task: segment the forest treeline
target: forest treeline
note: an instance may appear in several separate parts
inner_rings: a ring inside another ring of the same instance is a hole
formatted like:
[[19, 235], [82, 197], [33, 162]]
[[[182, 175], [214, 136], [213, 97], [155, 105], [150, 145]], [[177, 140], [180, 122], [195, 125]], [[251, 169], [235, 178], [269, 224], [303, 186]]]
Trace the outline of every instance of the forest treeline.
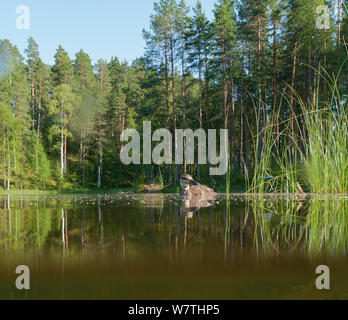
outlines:
[[[87, 52], [80, 50], [72, 60], [62, 46], [56, 50], [54, 66], [46, 65], [40, 57], [38, 44], [30, 37], [24, 57], [9, 40], [0, 40], [0, 159], [3, 189], [58, 189], [135, 187], [140, 184], [153, 183], [174, 184], [185, 169], [201, 181], [209, 181], [209, 166], [187, 165], [137, 165], [123, 166], [120, 161], [120, 133], [127, 128], [134, 128], [142, 132], [143, 121], [152, 121], [153, 129], [166, 128], [171, 130], [189, 128], [217, 129], [228, 128], [230, 140], [231, 183], [237, 183], [253, 175], [255, 163], [261, 160], [266, 142], [262, 137], [267, 122], [271, 117], [273, 124], [272, 137], [275, 149], [279, 151], [288, 146], [290, 140], [281, 135], [286, 125], [295, 137], [307, 135], [304, 119], [300, 115], [303, 104], [310, 111], [313, 107], [332, 108], [332, 84], [324, 78], [333, 79], [341, 95], [341, 100], [345, 102], [348, 82], [345, 60], [347, 56], [348, 22], [344, 2], [319, 0], [219, 0], [214, 7], [214, 19], [210, 22], [200, 1], [190, 10], [184, 1], [168, 0], [154, 1], [154, 11], [150, 18], [149, 28], [143, 31], [146, 47], [145, 54], [131, 63], [121, 62], [114, 56], [110, 61], [99, 60], [94, 66]], [[330, 17], [329, 29], [317, 29], [317, 7], [326, 4]]]

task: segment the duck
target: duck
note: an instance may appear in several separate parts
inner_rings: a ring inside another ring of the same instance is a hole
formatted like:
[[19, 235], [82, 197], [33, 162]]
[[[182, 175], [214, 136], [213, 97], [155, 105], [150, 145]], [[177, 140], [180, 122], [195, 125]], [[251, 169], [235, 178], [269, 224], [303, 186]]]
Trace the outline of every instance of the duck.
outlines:
[[201, 184], [195, 181], [192, 176], [187, 174], [183, 174], [180, 179], [180, 185], [182, 190], [181, 190], [180, 194], [185, 200], [189, 200], [193, 201], [197, 203], [201, 202], [204, 203], [207, 201], [211, 201], [216, 200], [217, 195], [215, 191], [211, 188], [207, 186]]

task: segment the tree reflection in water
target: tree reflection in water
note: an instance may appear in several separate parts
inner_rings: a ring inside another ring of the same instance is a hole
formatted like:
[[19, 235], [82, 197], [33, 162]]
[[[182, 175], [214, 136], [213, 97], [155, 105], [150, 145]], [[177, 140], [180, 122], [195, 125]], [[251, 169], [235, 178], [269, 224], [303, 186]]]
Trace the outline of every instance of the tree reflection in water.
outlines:
[[[97, 267], [119, 269], [120, 275], [139, 263], [144, 268], [163, 270], [164, 266], [174, 265], [175, 269], [198, 265], [202, 268], [210, 268], [217, 276], [227, 265], [229, 269], [238, 267], [246, 272], [255, 267], [260, 268], [265, 262], [270, 270], [280, 263], [297, 266], [303, 269], [305, 265], [324, 261], [346, 261], [348, 250], [348, 197], [312, 197], [304, 198], [292, 196], [254, 197], [243, 196], [230, 198], [229, 207], [226, 206], [226, 196], [221, 195], [215, 202], [184, 200], [175, 195], [128, 195], [95, 196], [86, 195], [52, 196], [5, 196], [1, 197], [0, 224], [0, 270], [8, 270], [9, 266], [23, 264], [33, 265], [40, 275], [46, 267], [53, 271], [59, 264], [62, 269], [59, 273], [66, 277], [68, 269], [89, 274], [90, 279], [97, 276], [92, 270]], [[63, 290], [66, 283], [63, 279]]]

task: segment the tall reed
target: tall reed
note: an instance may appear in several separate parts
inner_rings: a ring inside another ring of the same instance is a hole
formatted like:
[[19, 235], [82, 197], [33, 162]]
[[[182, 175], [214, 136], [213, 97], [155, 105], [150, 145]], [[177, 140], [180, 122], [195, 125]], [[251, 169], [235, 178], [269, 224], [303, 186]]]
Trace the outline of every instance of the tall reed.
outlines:
[[[305, 102], [294, 89], [290, 88], [298, 106], [299, 112], [288, 119], [280, 122], [283, 129], [280, 133], [282, 143], [278, 149], [274, 136], [277, 111], [273, 111], [265, 120], [262, 131], [258, 134], [254, 143], [255, 149], [255, 159], [254, 173], [249, 192], [254, 193], [266, 193], [270, 192], [289, 193], [307, 192], [324, 194], [331, 193], [348, 193], [348, 119], [344, 103], [342, 103], [337, 84], [337, 78], [331, 78], [317, 70], [319, 76], [324, 78], [331, 90], [331, 100], [324, 106], [319, 100], [319, 84], [315, 91], [315, 100], [311, 103]], [[257, 157], [260, 138], [262, 142], [261, 158]], [[284, 94], [282, 101], [289, 103], [287, 98]], [[294, 123], [297, 129], [294, 131]], [[291, 109], [289, 113], [293, 114]]]

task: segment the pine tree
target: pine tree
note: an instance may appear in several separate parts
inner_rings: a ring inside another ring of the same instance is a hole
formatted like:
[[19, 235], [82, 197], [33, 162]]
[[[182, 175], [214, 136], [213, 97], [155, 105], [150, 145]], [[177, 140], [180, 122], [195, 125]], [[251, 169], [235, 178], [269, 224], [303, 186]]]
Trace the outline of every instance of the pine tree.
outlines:
[[[217, 60], [217, 64], [222, 83], [223, 105], [223, 109], [225, 120], [225, 127], [230, 129], [231, 146], [230, 147], [231, 155], [230, 160], [235, 154], [234, 138], [235, 132], [235, 72], [236, 74], [234, 63], [236, 56], [236, 22], [235, 18], [234, 5], [231, 0], [221, 0], [216, 4], [214, 12], [215, 16], [214, 27], [214, 37], [216, 44], [215, 56]], [[227, 106], [229, 102], [231, 106]]]
[[72, 85], [73, 83], [73, 68], [72, 63], [67, 53], [63, 48], [62, 46], [59, 46], [56, 53], [54, 57], [55, 59], [55, 65], [52, 67], [53, 77], [56, 86], [57, 85], [66, 84]]
[[25, 51], [25, 52], [27, 56], [27, 61], [28, 71], [30, 83], [31, 106], [32, 122], [32, 128], [34, 128], [34, 125], [37, 111], [36, 108], [36, 91], [37, 75], [36, 70], [37, 72], [37, 65], [39, 61], [39, 49], [37, 44], [31, 36], [28, 40], [28, 47]]
[[78, 84], [78, 88], [81, 90], [90, 90], [94, 89], [95, 85], [95, 77], [91, 60], [88, 54], [86, 54], [82, 49], [76, 54], [76, 58], [73, 64], [74, 74], [76, 78]]
[[262, 156], [262, 148], [263, 142], [262, 131], [266, 115], [265, 99], [264, 99], [262, 94], [265, 89], [265, 83], [267, 80], [265, 69], [266, 65], [265, 60], [265, 49], [268, 45], [267, 28], [268, 17], [267, 16], [267, 6], [269, 1], [263, 1], [259, 0], [255, 1], [245, 0], [240, 1], [238, 13], [240, 21], [240, 31], [243, 39], [248, 43], [249, 51], [247, 54], [249, 58], [248, 72], [255, 83], [253, 86], [253, 97], [257, 102], [258, 109], [257, 114], [258, 119], [256, 124], [258, 137], [257, 156], [258, 162]]
[[[28, 100], [29, 102], [29, 84], [27, 76], [27, 70], [22, 57], [18, 51], [8, 40], [0, 41], [0, 55], [5, 61], [5, 66], [3, 76], [0, 80], [0, 102], [4, 104], [10, 113], [10, 115], [4, 111], [4, 117], [7, 123], [3, 136], [3, 161], [4, 183], [4, 188], [10, 189], [12, 184], [16, 184], [21, 190], [23, 187], [25, 176], [28, 170], [28, 163], [27, 158], [31, 151], [26, 146], [27, 141], [30, 136], [29, 130], [30, 118]], [[15, 178], [18, 177], [19, 181]]]
[[108, 96], [109, 98], [111, 88], [109, 71], [107, 66], [107, 62], [103, 60], [99, 60], [95, 68], [97, 72], [97, 80], [98, 84], [97, 89], [97, 95], [99, 98], [97, 101], [96, 129], [97, 135], [97, 140], [99, 157], [98, 174], [98, 189], [100, 189], [102, 185], [103, 165], [103, 141], [105, 137], [105, 129], [106, 121], [105, 117], [107, 108]]
[[50, 77], [48, 68], [42, 61], [39, 56], [39, 47], [31, 36], [28, 41], [28, 48], [26, 49], [27, 59], [27, 66], [30, 83], [30, 94], [31, 98], [30, 101], [32, 120], [32, 130], [36, 129], [35, 158], [36, 188], [38, 188], [39, 181], [42, 176], [39, 172], [40, 168], [40, 155], [45, 159], [45, 155], [41, 151], [42, 148], [41, 143], [41, 120], [44, 113], [43, 109], [49, 98], [48, 96], [50, 88], [49, 87]]
[[66, 145], [66, 137], [70, 136], [71, 134], [69, 130], [69, 121], [75, 109], [78, 102], [76, 95], [72, 91], [72, 87], [66, 84], [61, 84], [55, 88], [49, 107], [49, 114], [53, 117], [54, 121], [54, 125], [52, 127], [52, 131], [53, 135], [60, 136], [59, 142], [58, 142], [60, 153], [60, 183], [62, 183], [65, 171], [65, 161], [64, 156], [66, 153], [65, 149]]
[[[71, 111], [75, 106], [71, 105], [76, 100], [72, 91], [74, 83], [73, 65], [66, 51], [60, 45], [55, 55], [55, 64], [52, 68], [53, 78], [55, 84], [53, 97], [50, 103], [50, 114], [55, 116], [55, 121], [59, 118], [58, 124], [53, 124], [53, 132], [56, 131], [58, 126], [61, 137], [60, 152], [61, 184], [63, 180], [63, 176], [67, 173], [67, 141], [69, 133], [69, 125], [71, 117]], [[59, 117], [56, 116], [58, 111]], [[63, 110], [66, 109], [66, 112]]]
[[95, 101], [96, 79], [90, 57], [82, 49], [76, 54], [76, 58], [73, 63], [73, 68], [75, 80], [76, 91], [82, 99], [82, 102], [77, 113], [78, 117], [76, 120], [80, 125], [80, 164], [82, 171], [82, 185], [85, 186], [85, 163], [88, 152], [88, 143], [90, 132], [93, 127], [92, 122], [97, 111], [95, 109]]

